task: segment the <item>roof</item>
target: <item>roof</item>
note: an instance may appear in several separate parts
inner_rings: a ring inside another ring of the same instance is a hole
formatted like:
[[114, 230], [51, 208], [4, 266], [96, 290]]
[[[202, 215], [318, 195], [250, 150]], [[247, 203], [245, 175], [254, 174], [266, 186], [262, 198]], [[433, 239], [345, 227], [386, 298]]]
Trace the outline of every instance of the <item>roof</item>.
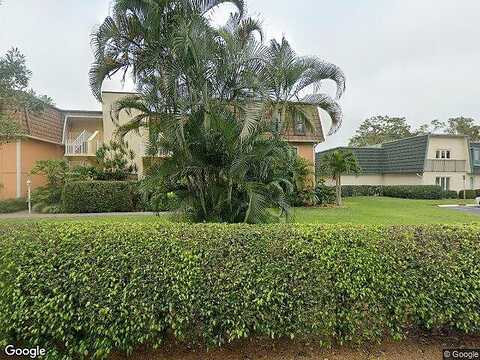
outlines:
[[321, 158], [328, 153], [340, 149], [344, 149], [352, 151], [357, 158], [358, 162], [363, 174], [403, 173], [419, 173], [423, 172], [425, 161], [429, 135], [422, 135], [403, 139], [387, 142], [374, 147], [341, 147], [320, 152], [316, 154], [316, 163], [320, 167]]

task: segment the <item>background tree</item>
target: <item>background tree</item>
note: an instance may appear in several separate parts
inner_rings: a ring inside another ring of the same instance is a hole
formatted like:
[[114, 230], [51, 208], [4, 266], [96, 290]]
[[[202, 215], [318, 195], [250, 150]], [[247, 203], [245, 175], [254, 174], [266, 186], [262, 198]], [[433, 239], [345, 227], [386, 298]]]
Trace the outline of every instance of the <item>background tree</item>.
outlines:
[[336, 198], [337, 207], [342, 205], [341, 176], [347, 174], [357, 174], [361, 171], [357, 160], [355, 156], [351, 151], [345, 150], [335, 150], [324, 155], [320, 161], [320, 168], [322, 173], [331, 176], [335, 182]]
[[448, 123], [446, 129], [446, 133], [450, 134], [459, 135], [468, 135], [471, 141], [480, 141], [480, 124], [476, 124], [475, 120], [472, 118], [467, 118], [462, 116], [462, 117], [449, 118]]
[[374, 116], [363, 121], [353, 137], [350, 139], [349, 146], [361, 147], [375, 145], [390, 141], [396, 140], [417, 135], [418, 133], [411, 128], [404, 117], [392, 117], [384, 115], [386, 116]]
[[38, 96], [34, 90], [28, 88], [29, 83], [32, 73], [28, 68], [26, 64], [26, 57], [16, 48], [12, 48], [2, 57], [0, 57], [0, 143], [13, 141], [21, 137], [24, 133], [20, 124], [15, 119], [15, 112], [43, 111], [45, 104], [53, 104], [52, 99], [44, 95]]

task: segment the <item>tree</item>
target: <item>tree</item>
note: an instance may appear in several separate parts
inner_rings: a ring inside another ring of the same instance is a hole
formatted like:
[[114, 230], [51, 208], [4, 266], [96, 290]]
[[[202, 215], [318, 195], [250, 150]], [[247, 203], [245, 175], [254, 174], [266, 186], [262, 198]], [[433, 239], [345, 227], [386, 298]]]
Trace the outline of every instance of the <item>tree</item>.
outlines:
[[[131, 131], [146, 130], [149, 142], [148, 155], [156, 155], [159, 151], [168, 152], [170, 156], [155, 166], [150, 172], [167, 191], [175, 191], [195, 221], [243, 222], [252, 223], [269, 221], [272, 216], [269, 208], [279, 208], [283, 214], [288, 212], [288, 195], [294, 188], [287, 175], [277, 170], [286, 147], [286, 142], [271, 136], [271, 124], [268, 114], [275, 100], [270, 91], [273, 87], [265, 81], [266, 69], [269, 49], [256, 39], [257, 33], [262, 39], [262, 33], [258, 21], [244, 16], [244, 1], [213, 1], [175, 0], [160, 2], [116, 0], [113, 5], [113, 15], [105, 20], [93, 36], [95, 61], [89, 74], [93, 93], [100, 99], [102, 84], [105, 78], [117, 72], [132, 73], [139, 95], [125, 98], [119, 101], [113, 110], [114, 119], [122, 112], [135, 110], [137, 114], [131, 121], [118, 127], [117, 134], [120, 138]], [[238, 9], [224, 26], [217, 28], [211, 26], [205, 16], [211, 9], [228, 2], [233, 3]]]
[[357, 160], [355, 156], [351, 151], [345, 150], [336, 150], [326, 154], [321, 158], [321, 162], [320, 166], [322, 173], [326, 174], [332, 177], [335, 182], [336, 198], [336, 202], [337, 206], [342, 206], [341, 176], [345, 174], [357, 174], [361, 171]]
[[412, 130], [411, 126], [407, 122], [405, 117], [392, 117], [384, 115], [386, 116], [376, 116], [366, 119], [360, 126], [353, 137], [350, 139], [349, 146], [361, 147], [375, 145], [390, 141], [396, 140], [416, 135], [419, 133]]
[[[332, 122], [330, 134], [334, 133], [341, 126], [342, 118], [342, 112], [338, 103], [326, 94], [318, 93], [322, 82], [326, 80], [333, 80], [337, 86], [336, 100], [340, 98], [345, 90], [345, 76], [341, 69], [337, 66], [314, 57], [306, 57], [298, 56], [284, 36], [279, 44], [276, 40], [272, 40], [266, 54], [266, 63], [262, 70], [261, 76], [265, 82], [267, 92], [273, 104], [273, 111], [279, 111], [283, 125], [293, 128], [296, 116], [300, 116], [305, 120], [311, 119], [311, 114], [305, 112], [305, 103], [322, 108], [330, 115]], [[311, 94], [303, 95], [307, 90], [314, 90]], [[306, 125], [312, 128], [312, 124], [307, 121]]]
[[480, 125], [476, 125], [474, 118], [467, 118], [462, 116], [462, 117], [449, 118], [448, 125], [446, 129], [446, 133], [450, 134], [459, 135], [468, 135], [471, 141], [480, 141]]
[[127, 142], [111, 141], [101, 145], [96, 152], [96, 166], [95, 177], [99, 180], [126, 180], [129, 174], [136, 174], [137, 170], [137, 166], [134, 162], [135, 155], [133, 151], [128, 148]]

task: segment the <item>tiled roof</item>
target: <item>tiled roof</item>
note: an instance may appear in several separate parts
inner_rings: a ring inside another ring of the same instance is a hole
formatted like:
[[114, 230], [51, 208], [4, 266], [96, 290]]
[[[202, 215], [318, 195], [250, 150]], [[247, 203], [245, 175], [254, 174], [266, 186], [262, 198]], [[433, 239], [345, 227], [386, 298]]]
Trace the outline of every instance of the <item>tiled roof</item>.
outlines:
[[62, 111], [52, 106], [46, 106], [44, 110], [39, 112], [25, 111], [20, 109], [10, 108], [4, 109], [5, 113], [12, 119], [18, 122], [22, 127], [27, 135], [43, 140], [57, 143], [61, 143], [62, 141], [64, 118]]
[[356, 156], [363, 174], [403, 173], [419, 173], [423, 172], [428, 142], [428, 135], [413, 137], [385, 143], [375, 147], [343, 147], [327, 150], [316, 154], [317, 171], [321, 163], [321, 159], [325, 154], [338, 149], [346, 149], [352, 151]]

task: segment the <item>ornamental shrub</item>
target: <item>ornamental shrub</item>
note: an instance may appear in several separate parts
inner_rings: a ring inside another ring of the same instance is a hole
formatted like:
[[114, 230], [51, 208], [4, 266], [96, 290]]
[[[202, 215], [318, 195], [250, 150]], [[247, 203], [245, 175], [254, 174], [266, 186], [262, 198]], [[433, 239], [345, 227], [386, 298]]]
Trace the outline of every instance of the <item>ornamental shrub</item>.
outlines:
[[457, 193], [453, 191], [443, 191], [441, 187], [436, 185], [392, 185], [388, 186], [384, 185], [344, 185], [342, 188], [342, 193], [345, 197], [360, 196], [384, 196], [396, 198], [419, 199], [432, 199], [453, 198], [457, 198]]
[[66, 183], [63, 189], [62, 196], [62, 200], [63, 210], [67, 213], [90, 213], [113, 212], [133, 212], [138, 210], [139, 201], [139, 197], [136, 183], [127, 181], [79, 181]]
[[400, 339], [412, 331], [433, 331], [443, 330], [473, 334], [480, 334], [480, 273], [478, 268], [480, 232], [479, 225], [371, 226], [333, 225], [273, 225], [269, 226], [161, 224], [104, 224], [73, 222], [41, 222], [25, 224], [0, 224], [0, 345], [17, 344], [47, 348], [49, 357], [90, 358], [106, 358], [113, 350], [128, 353], [139, 347], [159, 345], [169, 337], [190, 344], [219, 345], [237, 339], [268, 336], [359, 343], [391, 337]]
[[[465, 191], [466, 195], [466, 199], [475, 199], [476, 197], [480, 197], [480, 189], [475, 189], [477, 190], [467, 190]], [[460, 199], [464, 199], [464, 190], [461, 190], [459, 193], [459, 197]]]
[[18, 199], [13, 199], [1, 200], [0, 203], [0, 213], [11, 213], [29, 209], [28, 208], [28, 204], [26, 199], [22, 198]]

